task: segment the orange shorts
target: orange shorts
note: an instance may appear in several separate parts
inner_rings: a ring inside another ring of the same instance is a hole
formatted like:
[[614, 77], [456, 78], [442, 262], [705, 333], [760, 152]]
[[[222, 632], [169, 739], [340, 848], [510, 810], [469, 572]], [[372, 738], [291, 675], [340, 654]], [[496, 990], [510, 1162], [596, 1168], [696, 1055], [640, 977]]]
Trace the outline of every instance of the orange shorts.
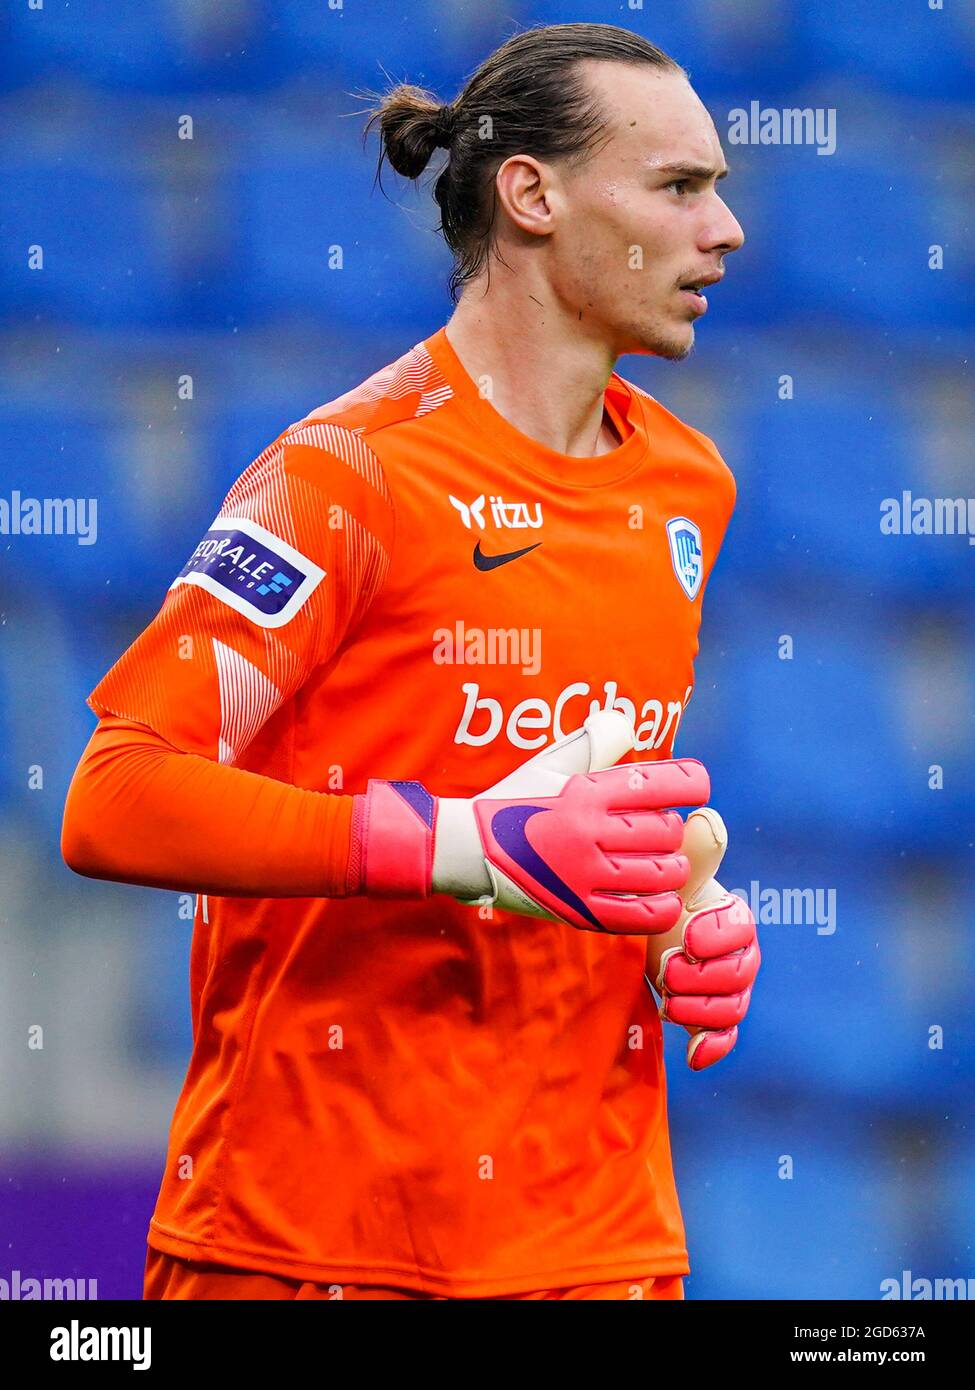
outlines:
[[[151, 1300], [443, 1300], [445, 1296], [392, 1287], [357, 1284], [330, 1285], [289, 1279], [279, 1276], [183, 1259], [157, 1251], [150, 1247], [147, 1253], [143, 1298]], [[680, 1300], [684, 1298], [682, 1275], [630, 1280], [501, 1296], [515, 1300]]]

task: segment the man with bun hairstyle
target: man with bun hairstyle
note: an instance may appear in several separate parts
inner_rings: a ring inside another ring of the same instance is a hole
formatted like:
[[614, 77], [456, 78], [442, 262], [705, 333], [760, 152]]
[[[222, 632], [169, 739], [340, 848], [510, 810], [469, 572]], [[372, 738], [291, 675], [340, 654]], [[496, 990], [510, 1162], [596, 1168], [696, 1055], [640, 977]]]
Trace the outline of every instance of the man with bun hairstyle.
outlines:
[[409, 179], [443, 159], [433, 190], [454, 262], [450, 322], [357, 387], [286, 428], [239, 477], [154, 618], [89, 696], [99, 722], [69, 789], [61, 845], [78, 873], [197, 894], [191, 964], [193, 1048], [148, 1240], [147, 1299], [681, 1299], [688, 1260], [669, 1147], [660, 1017], [688, 1029], [687, 1062], [699, 1071], [729, 1054], [760, 961], [751, 913], [713, 879], [726, 839], [716, 812], [677, 813], [709, 799], [706, 769], [672, 750], [693, 686], [702, 598], [734, 504], [734, 480], [711, 442], [613, 370], [625, 352], [683, 359], [741, 230], [716, 189], [726, 170], [716, 131], [681, 67], [644, 39], [611, 25], [567, 24], [523, 31], [499, 47], [448, 105], [410, 86], [391, 90], [373, 113], [385, 161]]

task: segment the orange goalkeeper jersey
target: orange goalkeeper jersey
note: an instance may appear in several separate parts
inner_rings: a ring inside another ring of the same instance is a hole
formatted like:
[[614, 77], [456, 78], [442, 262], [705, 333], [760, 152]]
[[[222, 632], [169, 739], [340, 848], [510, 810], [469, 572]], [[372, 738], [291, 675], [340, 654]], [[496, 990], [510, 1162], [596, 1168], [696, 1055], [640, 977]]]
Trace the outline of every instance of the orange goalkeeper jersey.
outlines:
[[[177, 748], [318, 792], [361, 793], [370, 777], [420, 780], [434, 795], [472, 796], [602, 706], [623, 708], [636, 722], [639, 759], [669, 758], [691, 692], [703, 591], [734, 503], [734, 482], [712, 443], [615, 374], [604, 398], [623, 443], [597, 458], [565, 457], [522, 435], [484, 400], [441, 330], [354, 390], [290, 427], [242, 474], [153, 621], [90, 695], [92, 709], [147, 724]], [[645, 939], [605, 936], [436, 896], [426, 901], [208, 896], [201, 882], [191, 954], [193, 1053], [173, 1121], [166, 1169], [148, 1241], [162, 1252], [318, 1282], [380, 1283], [467, 1298], [688, 1271], [669, 1145], [660, 1023], [643, 977]]]

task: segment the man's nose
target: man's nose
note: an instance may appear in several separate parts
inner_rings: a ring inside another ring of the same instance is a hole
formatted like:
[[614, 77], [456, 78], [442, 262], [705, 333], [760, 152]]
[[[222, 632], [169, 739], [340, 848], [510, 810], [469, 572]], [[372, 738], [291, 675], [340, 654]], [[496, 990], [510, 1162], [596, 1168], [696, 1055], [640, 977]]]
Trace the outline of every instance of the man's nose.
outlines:
[[743, 245], [745, 238], [742, 227], [724, 202], [718, 198], [719, 209], [717, 214], [710, 223], [706, 235], [706, 244], [703, 249], [718, 251], [723, 254], [737, 250]]

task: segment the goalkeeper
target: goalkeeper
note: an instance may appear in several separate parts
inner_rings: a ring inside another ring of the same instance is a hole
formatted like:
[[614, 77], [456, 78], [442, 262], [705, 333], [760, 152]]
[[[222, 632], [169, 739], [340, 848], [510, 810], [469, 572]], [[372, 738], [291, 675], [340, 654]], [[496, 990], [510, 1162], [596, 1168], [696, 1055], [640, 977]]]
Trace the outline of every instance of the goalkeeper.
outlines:
[[[356, 388], [286, 428], [239, 477], [146, 628], [89, 696], [99, 723], [69, 790], [62, 845], [77, 872], [197, 894], [191, 961], [193, 1046], [148, 1239], [147, 1298], [381, 1298], [679, 1298], [689, 1263], [669, 1148], [660, 1014], [691, 1030], [687, 1058], [696, 1070], [731, 1050], [759, 962], [752, 921], [713, 880], [724, 837], [717, 816], [680, 818], [710, 795], [705, 769], [672, 753], [693, 685], [702, 600], [734, 503], [734, 481], [713, 444], [612, 369], [626, 351], [681, 359], [740, 229], [715, 190], [724, 165], [715, 129], [680, 68], [641, 38], [606, 25], [562, 25], [519, 34], [490, 57], [456, 102], [443, 108], [410, 88], [392, 92], [378, 113], [385, 157], [415, 177], [438, 147], [447, 155], [436, 193], [463, 294], [451, 321]], [[477, 138], [482, 111], [496, 113], [496, 139]]]

